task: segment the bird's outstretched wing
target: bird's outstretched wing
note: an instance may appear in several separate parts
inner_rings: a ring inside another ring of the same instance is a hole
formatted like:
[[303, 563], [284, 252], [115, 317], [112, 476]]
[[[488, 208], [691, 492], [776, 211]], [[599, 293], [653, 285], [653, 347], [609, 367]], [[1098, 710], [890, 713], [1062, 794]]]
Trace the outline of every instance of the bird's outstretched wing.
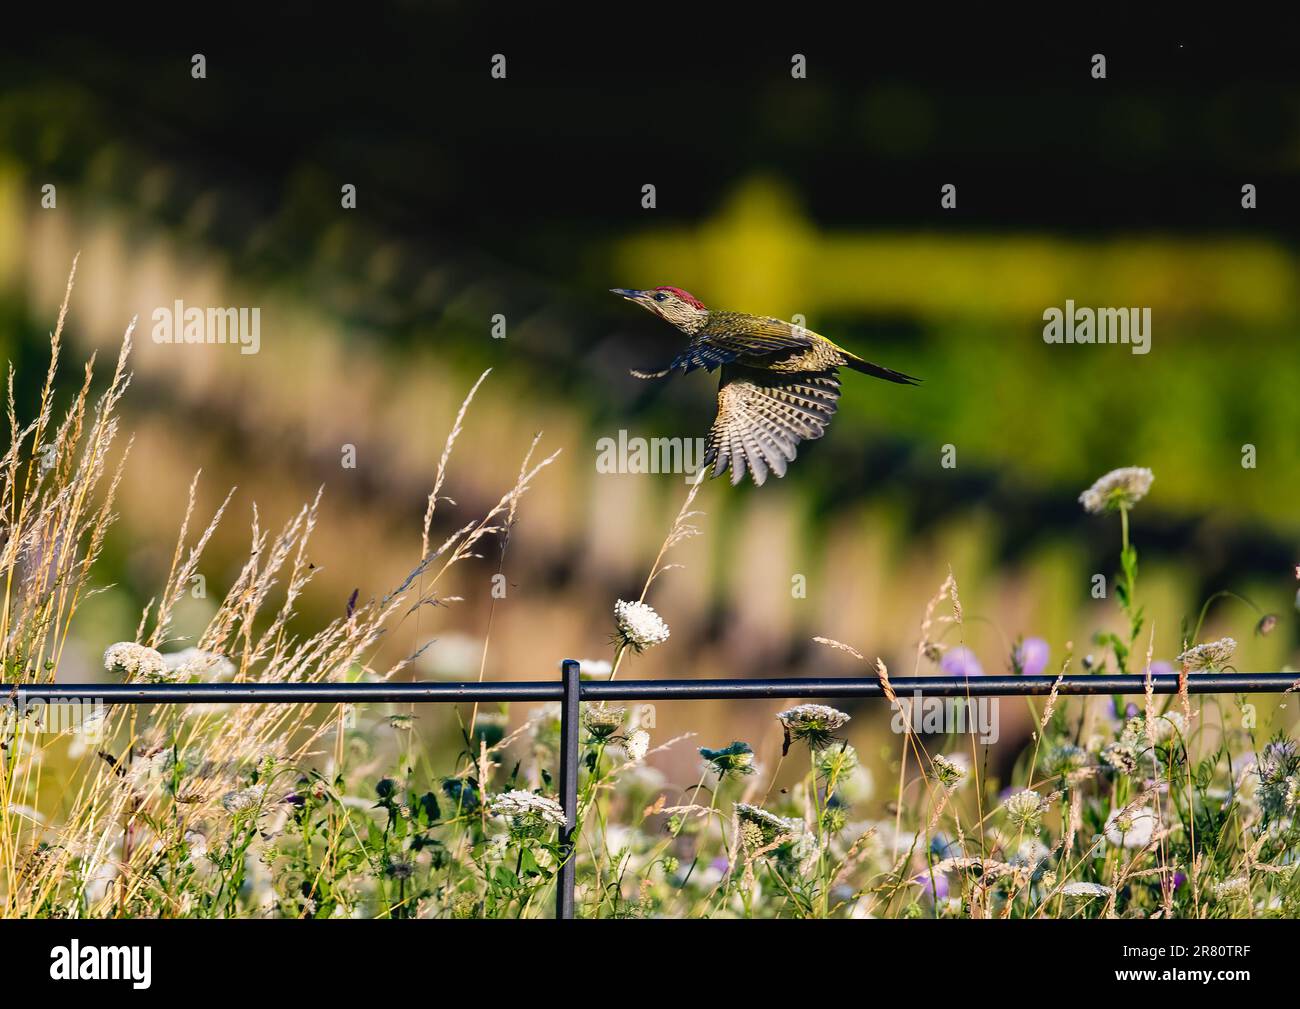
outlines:
[[779, 319], [758, 317], [737, 313], [713, 312], [705, 328], [693, 335], [690, 344], [671, 364], [669, 368], [682, 368], [685, 373], [701, 367], [710, 370], [733, 362], [742, 357], [761, 357], [809, 347], [814, 339], [809, 333]]
[[762, 486], [770, 471], [782, 478], [801, 441], [820, 439], [836, 409], [841, 387], [835, 369], [798, 373], [777, 373], [730, 364], [723, 366], [718, 395], [718, 411], [707, 441], [704, 465], [712, 465], [715, 478], [731, 468], [731, 484], [738, 484], [748, 469], [755, 483]]

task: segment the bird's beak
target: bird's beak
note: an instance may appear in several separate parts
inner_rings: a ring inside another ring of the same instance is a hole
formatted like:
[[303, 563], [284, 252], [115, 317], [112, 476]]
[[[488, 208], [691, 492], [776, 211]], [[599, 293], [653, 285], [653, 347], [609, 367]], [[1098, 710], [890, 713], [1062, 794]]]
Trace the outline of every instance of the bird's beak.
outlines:
[[617, 294], [630, 301], [637, 301], [645, 299], [649, 292], [641, 290], [627, 289], [610, 289], [611, 293]]

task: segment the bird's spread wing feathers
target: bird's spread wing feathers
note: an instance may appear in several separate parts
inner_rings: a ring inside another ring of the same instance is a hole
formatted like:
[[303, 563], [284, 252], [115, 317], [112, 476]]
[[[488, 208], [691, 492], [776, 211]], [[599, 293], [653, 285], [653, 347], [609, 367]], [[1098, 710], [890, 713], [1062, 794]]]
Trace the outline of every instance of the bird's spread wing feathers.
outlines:
[[840, 388], [836, 370], [798, 373], [776, 373], [729, 364], [723, 368], [718, 395], [718, 412], [708, 438], [704, 463], [713, 466], [713, 476], [719, 476], [730, 467], [732, 484], [738, 484], [748, 468], [756, 484], [762, 485], [770, 471], [784, 477], [788, 463], [796, 457], [796, 446], [802, 441], [820, 438], [836, 409]]
[[809, 334], [780, 320], [726, 313], [713, 313], [713, 317], [705, 328], [693, 336], [686, 350], [674, 359], [668, 370], [679, 368], [686, 372], [699, 368], [710, 370], [730, 363], [741, 357], [759, 357], [812, 346], [813, 339]]

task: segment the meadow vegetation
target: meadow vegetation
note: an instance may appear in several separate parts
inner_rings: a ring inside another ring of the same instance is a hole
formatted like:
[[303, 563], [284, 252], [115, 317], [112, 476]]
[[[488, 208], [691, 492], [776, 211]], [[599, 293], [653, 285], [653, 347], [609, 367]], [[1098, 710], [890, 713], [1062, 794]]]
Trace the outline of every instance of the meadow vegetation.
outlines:
[[[844, 733], [848, 712], [802, 703], [777, 714], [783, 755], [761, 767], [754, 740], [657, 738], [642, 709], [585, 704], [576, 858], [579, 915], [607, 917], [1146, 917], [1295, 916], [1300, 910], [1297, 862], [1300, 756], [1292, 739], [1243, 696], [1159, 697], [1027, 700], [1036, 730], [1008, 782], [991, 773], [989, 753], [969, 735], [919, 735], [909, 727], [895, 737], [895, 777], [884, 800]], [[558, 706], [457, 710], [458, 757], [435, 767], [413, 711], [340, 705], [123, 706], [62, 732], [10, 704], [0, 725], [0, 898], [6, 917], [542, 917], [551, 914], [558, 864]], [[167, 578], [142, 614], [134, 641], [103, 642], [106, 675], [121, 682], [338, 682], [409, 677], [416, 655], [377, 664], [378, 642], [423, 612], [454, 620], [443, 586], [453, 567], [506, 546], [525, 498], [551, 462], [534, 439], [515, 480], [481, 516], [460, 517], [445, 541], [430, 539], [436, 514], [455, 505], [444, 494], [448, 462], [483, 375], [469, 392], [445, 443], [409, 576], [382, 598], [356, 600], [333, 621], [303, 629], [294, 609], [314, 577], [309, 548], [320, 496], [274, 528], [254, 510], [246, 559], [201, 635], [181, 640], [172, 618], [228, 505], [197, 516], [194, 478]], [[114, 495], [126, 459], [116, 410], [130, 383], [131, 329], [100, 392], [91, 360], [66, 409], [55, 409], [66, 300], [51, 340], [51, 361], [35, 418], [19, 420], [10, 384], [10, 447], [0, 463], [0, 575], [6, 587], [0, 630], [7, 684], [53, 682], [82, 601], [98, 590], [94, 567], [114, 518]], [[1081, 496], [1081, 506], [1117, 528], [1115, 595], [1125, 630], [1100, 633], [1085, 656], [1067, 642], [1050, 668], [1048, 642], [1019, 638], [1005, 660], [1019, 674], [1157, 671], [1150, 617], [1140, 604], [1137, 517], [1155, 476], [1133, 466], [1107, 474]], [[588, 676], [620, 676], [646, 649], [671, 647], [670, 630], [650, 603], [661, 577], [686, 578], [671, 561], [673, 547], [697, 534], [699, 480], [691, 487], [636, 600], [611, 600], [611, 657], [584, 665]], [[919, 601], [914, 674], [941, 669], [979, 675], [978, 659], [962, 646], [963, 607], [950, 572], [929, 602]], [[1213, 673], [1232, 668], [1233, 639], [1200, 640], [1210, 601], [1185, 627], [1173, 670]], [[849, 643], [818, 639], [846, 656], [846, 673], [879, 678], [891, 700], [890, 671]], [[698, 777], [670, 782], [656, 757], [683, 746], [698, 750]], [[1270, 633], [1278, 618], [1252, 613], [1253, 633]]]

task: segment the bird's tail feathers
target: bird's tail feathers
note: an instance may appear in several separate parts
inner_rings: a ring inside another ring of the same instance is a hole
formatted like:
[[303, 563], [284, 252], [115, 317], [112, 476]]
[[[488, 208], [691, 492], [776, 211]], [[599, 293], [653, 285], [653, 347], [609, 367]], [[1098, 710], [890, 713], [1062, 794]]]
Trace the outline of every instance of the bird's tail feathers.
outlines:
[[845, 365], [851, 369], [867, 375], [895, 383], [909, 385], [919, 385], [921, 380], [910, 375], [868, 362], [847, 351], [842, 351], [845, 358]]
[[636, 369], [630, 369], [630, 374], [634, 377], [644, 380], [654, 380], [667, 377], [671, 371], [671, 367], [654, 372], [648, 372]]

